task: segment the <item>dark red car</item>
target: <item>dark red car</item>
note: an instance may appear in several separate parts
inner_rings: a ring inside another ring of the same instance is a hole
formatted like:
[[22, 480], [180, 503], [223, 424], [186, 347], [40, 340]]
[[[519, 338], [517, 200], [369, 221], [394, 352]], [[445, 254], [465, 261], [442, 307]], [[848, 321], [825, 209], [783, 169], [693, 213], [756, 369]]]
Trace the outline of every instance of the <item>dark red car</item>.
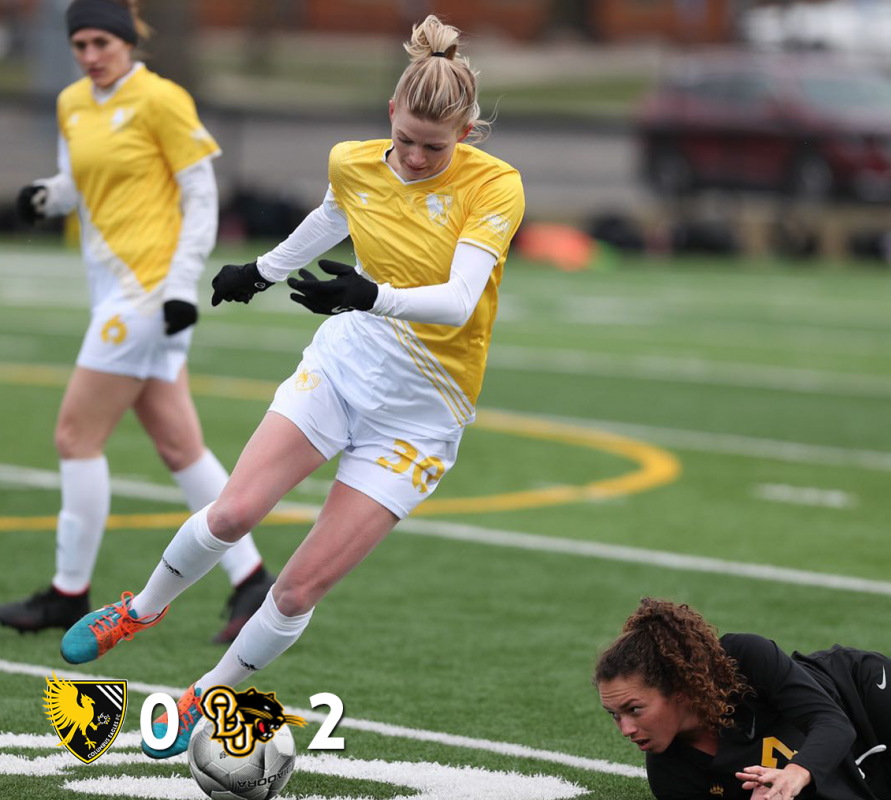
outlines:
[[843, 196], [869, 201], [891, 201], [891, 81], [877, 73], [823, 57], [738, 53], [703, 56], [684, 61], [645, 103], [638, 118], [645, 180], [660, 194], [684, 194], [706, 186], [763, 189], [815, 200]]

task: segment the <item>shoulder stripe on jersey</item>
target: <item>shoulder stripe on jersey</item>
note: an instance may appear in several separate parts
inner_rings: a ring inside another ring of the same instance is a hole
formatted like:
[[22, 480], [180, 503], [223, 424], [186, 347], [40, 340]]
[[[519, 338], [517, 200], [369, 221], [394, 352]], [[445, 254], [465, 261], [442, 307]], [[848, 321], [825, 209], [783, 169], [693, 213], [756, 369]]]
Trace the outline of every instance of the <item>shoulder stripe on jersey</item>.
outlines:
[[430, 353], [428, 349], [406, 321], [400, 319], [399, 323], [402, 327], [408, 340], [413, 343], [417, 351], [434, 374], [448, 390], [460, 409], [469, 419], [474, 413], [473, 407], [465, 397], [463, 392], [436, 358]]
[[458, 412], [453, 404], [443, 391], [443, 387], [441, 385], [418, 360], [414, 351], [404, 339], [398, 327], [393, 319], [387, 318], [393, 327], [399, 341], [409, 354], [420, 372], [424, 375], [437, 390], [457, 421], [462, 427], [467, 424], [467, 418]]
[[496, 258], [500, 258], [503, 253], [488, 245], [472, 239], [462, 237], [457, 240], [457, 243], [466, 243], [484, 250], [495, 256]]

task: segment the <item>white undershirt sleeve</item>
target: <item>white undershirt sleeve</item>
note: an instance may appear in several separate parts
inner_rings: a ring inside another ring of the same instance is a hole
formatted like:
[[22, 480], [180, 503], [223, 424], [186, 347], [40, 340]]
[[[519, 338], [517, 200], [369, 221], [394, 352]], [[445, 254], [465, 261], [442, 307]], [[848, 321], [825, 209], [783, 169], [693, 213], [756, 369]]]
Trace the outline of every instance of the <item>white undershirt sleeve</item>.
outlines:
[[58, 174], [51, 178], [37, 180], [33, 183], [47, 188], [47, 198], [43, 212], [47, 217], [65, 215], [74, 209], [77, 203], [78, 196], [72, 175], [67, 140], [59, 133], [57, 150]]
[[286, 240], [257, 260], [258, 270], [263, 277], [274, 282], [282, 281], [293, 271], [308, 264], [346, 238], [350, 233], [345, 213], [339, 208], [330, 185], [322, 204], [308, 215]]
[[470, 244], [461, 242], [457, 245], [453, 259], [448, 283], [412, 288], [394, 288], [388, 284], [379, 285], [378, 296], [370, 313], [414, 322], [440, 324], [461, 327], [469, 320], [480, 299], [497, 260], [492, 253]]
[[209, 156], [175, 174], [181, 191], [182, 220], [179, 238], [164, 287], [163, 300], [180, 300], [198, 305], [197, 287], [207, 259], [216, 241], [218, 218], [218, 192], [212, 162], [213, 156]]

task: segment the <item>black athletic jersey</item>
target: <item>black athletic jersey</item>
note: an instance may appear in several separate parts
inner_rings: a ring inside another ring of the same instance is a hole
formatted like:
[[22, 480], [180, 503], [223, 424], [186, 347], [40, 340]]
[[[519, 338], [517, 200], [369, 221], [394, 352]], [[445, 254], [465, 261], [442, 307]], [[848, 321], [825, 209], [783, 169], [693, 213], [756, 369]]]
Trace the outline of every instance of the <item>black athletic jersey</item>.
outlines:
[[[646, 753], [646, 768], [651, 790], [658, 800], [750, 800], [751, 791], [745, 791], [735, 773], [748, 766], [760, 765], [781, 770], [791, 761], [809, 770], [812, 780], [798, 797], [821, 800], [891, 800], [891, 796], [874, 794], [855, 764], [854, 754], [862, 743], [846, 711], [839, 685], [851, 684], [850, 669], [844, 679], [845, 664], [830, 651], [791, 658], [772, 641], [753, 634], [725, 634], [720, 641], [725, 651], [738, 662], [738, 670], [755, 693], [736, 700], [732, 727], [720, 730], [717, 754], [713, 757], [676, 739], [663, 753]], [[863, 655], [864, 651], [848, 651]]]

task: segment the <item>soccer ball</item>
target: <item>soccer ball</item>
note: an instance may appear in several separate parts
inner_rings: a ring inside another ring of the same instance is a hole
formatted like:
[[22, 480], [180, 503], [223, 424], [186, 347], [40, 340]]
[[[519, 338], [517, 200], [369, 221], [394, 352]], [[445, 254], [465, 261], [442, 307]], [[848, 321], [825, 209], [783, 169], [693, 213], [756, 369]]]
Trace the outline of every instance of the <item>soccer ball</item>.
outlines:
[[210, 737], [214, 731], [213, 723], [202, 717], [193, 732], [188, 746], [188, 757], [191, 773], [201, 789], [213, 800], [265, 800], [276, 797], [285, 786], [294, 768], [296, 757], [296, 746], [290, 730], [286, 725], [280, 728], [272, 739], [265, 743], [259, 741], [250, 755], [243, 757], [233, 757], [226, 753], [221, 742]]

